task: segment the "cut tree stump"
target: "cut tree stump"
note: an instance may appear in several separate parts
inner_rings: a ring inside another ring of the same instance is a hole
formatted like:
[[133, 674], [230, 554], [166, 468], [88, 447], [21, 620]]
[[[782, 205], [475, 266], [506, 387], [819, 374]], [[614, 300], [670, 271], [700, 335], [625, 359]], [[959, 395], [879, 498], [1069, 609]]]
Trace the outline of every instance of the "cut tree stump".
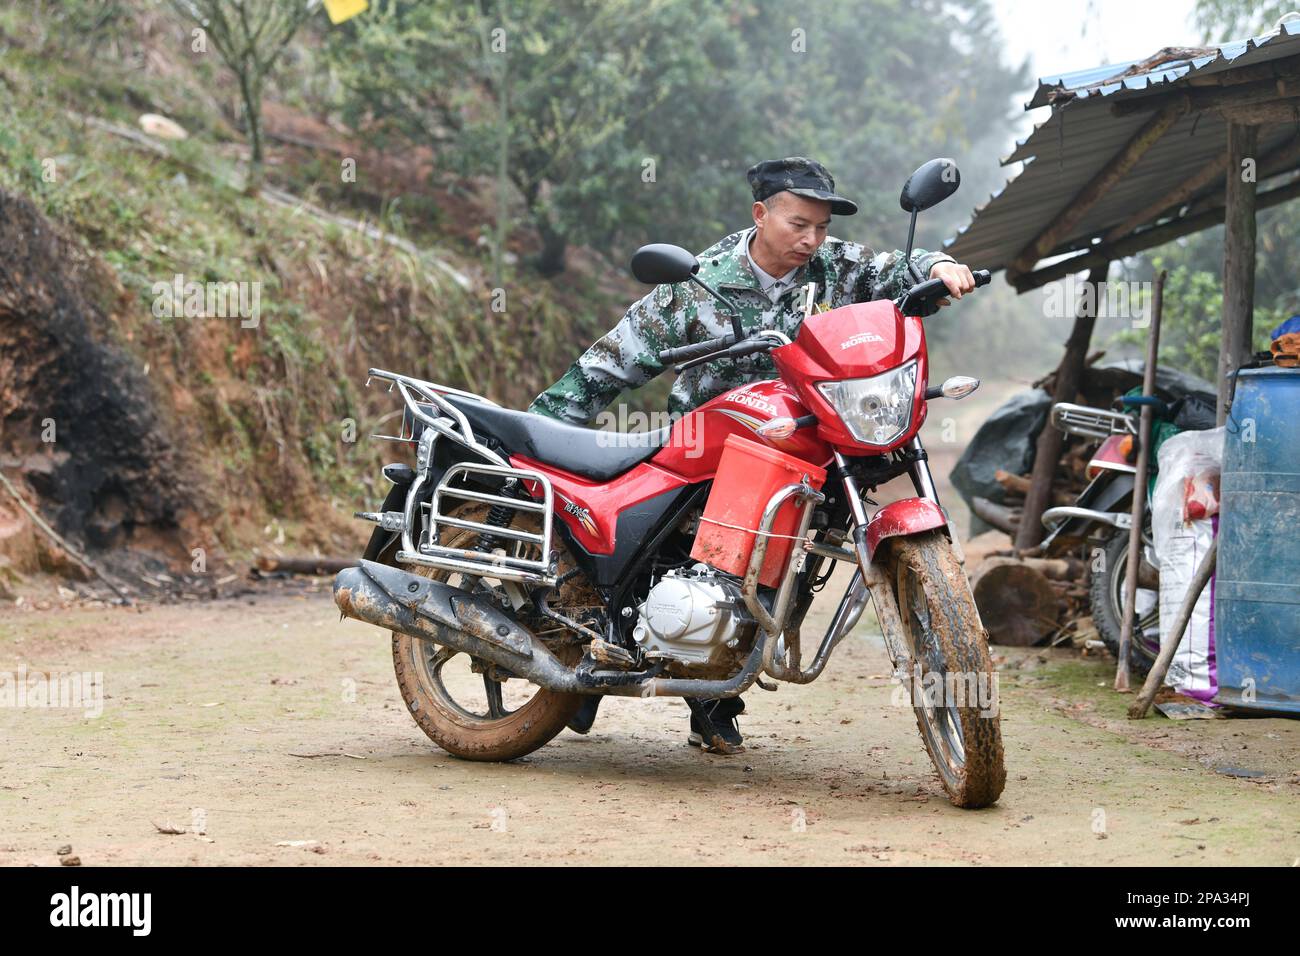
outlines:
[[1051, 561], [1033, 562], [1011, 558], [992, 557], [982, 563], [972, 577], [973, 596], [991, 643], [1009, 646], [1031, 646], [1042, 640], [1057, 627], [1060, 607], [1057, 590], [1047, 575], [1034, 564], [1052, 565], [1065, 563]]

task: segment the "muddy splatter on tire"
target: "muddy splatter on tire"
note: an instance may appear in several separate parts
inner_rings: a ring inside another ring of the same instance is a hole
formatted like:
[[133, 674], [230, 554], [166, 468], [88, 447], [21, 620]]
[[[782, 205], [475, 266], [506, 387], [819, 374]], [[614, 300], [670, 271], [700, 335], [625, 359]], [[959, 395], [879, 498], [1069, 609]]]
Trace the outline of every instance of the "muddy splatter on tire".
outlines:
[[[892, 582], [906, 639], [922, 676], [921, 704], [914, 707], [920, 732], [952, 804], [971, 809], [991, 806], [1003, 791], [1006, 778], [996, 691], [997, 685], [987, 641], [963, 568], [958, 562], [946, 537], [936, 532], [893, 541], [889, 557]], [[944, 695], [936, 706], [925, 690], [938, 684]]]
[[[395, 673], [404, 704], [419, 727], [435, 744], [456, 757], [480, 761], [504, 761], [519, 758], [545, 745], [563, 730], [582, 702], [582, 695], [558, 693], [541, 687], [523, 704], [501, 717], [493, 718], [490, 698], [488, 714], [478, 716], [466, 710], [438, 687], [429, 666], [440, 646], [397, 632], [392, 632], [392, 651]], [[581, 648], [570, 643], [552, 649], [564, 663], [574, 664], [580, 656]], [[445, 582], [450, 576], [447, 572], [410, 564], [403, 569]], [[468, 531], [449, 536], [447, 543], [454, 547], [472, 547], [477, 532]], [[481, 506], [469, 506], [455, 516], [482, 521], [487, 509]], [[379, 560], [395, 565], [392, 547]], [[483, 674], [484, 686], [489, 687], [489, 674]]]

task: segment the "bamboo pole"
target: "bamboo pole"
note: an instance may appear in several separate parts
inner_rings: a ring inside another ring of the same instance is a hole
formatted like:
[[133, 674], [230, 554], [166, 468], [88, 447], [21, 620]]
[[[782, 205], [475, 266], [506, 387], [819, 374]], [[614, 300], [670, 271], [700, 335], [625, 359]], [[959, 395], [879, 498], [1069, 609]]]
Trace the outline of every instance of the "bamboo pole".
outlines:
[[1140, 692], [1128, 711], [1129, 719], [1141, 719], [1145, 716], [1158, 689], [1162, 683], [1198, 600], [1216, 567], [1218, 540], [1216, 536], [1201, 562], [1185, 596], [1169, 632], [1169, 640], [1164, 642]]
[[[1140, 412], [1139, 445], [1131, 512], [1132, 522], [1129, 531], [1128, 556], [1124, 586], [1124, 599], [1114, 688], [1117, 692], [1126, 693], [1130, 692], [1129, 654], [1136, 611], [1136, 598], [1141, 559], [1142, 533], [1147, 506], [1147, 489], [1150, 459], [1151, 430], [1153, 411], [1151, 405], [1143, 405]], [[1149, 398], [1154, 395], [1163, 300], [1163, 292], [1167, 271], [1162, 269], [1155, 281], [1144, 371], [1143, 396]]]

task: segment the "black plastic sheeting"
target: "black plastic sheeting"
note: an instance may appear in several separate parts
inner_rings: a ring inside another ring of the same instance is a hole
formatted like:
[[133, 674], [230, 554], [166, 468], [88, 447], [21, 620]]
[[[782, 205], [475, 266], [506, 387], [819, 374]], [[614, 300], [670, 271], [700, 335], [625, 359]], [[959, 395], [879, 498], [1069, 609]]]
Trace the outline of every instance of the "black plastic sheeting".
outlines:
[[[973, 498], [980, 497], [1005, 505], [1005, 490], [993, 477], [999, 468], [1020, 476], [1032, 470], [1037, 439], [1048, 418], [1053, 403], [1050, 394], [1040, 389], [1030, 389], [1013, 396], [995, 411], [978, 430], [950, 473], [950, 480], [972, 511], [970, 533], [971, 537], [992, 528], [973, 513]], [[1159, 367], [1156, 374], [1156, 394], [1170, 403], [1185, 398], [1184, 410], [1175, 421], [1181, 429], [1208, 426], [1192, 423], [1202, 419], [1208, 410], [1212, 427], [1216, 398], [1215, 388], [1203, 379], [1166, 367]], [[1142, 384], [1144, 361], [1130, 358], [1085, 369], [1081, 392], [1099, 407], [1109, 407], [1112, 399]]]
[[1031, 389], [1016, 394], [993, 412], [976, 433], [950, 473], [950, 481], [971, 509], [969, 535], [974, 536], [992, 529], [973, 511], [973, 498], [980, 497], [1003, 503], [1005, 490], [993, 477], [999, 468], [1017, 474], [1027, 473], [1032, 467], [1037, 436], [1047, 422], [1052, 402], [1051, 396], [1041, 389]]

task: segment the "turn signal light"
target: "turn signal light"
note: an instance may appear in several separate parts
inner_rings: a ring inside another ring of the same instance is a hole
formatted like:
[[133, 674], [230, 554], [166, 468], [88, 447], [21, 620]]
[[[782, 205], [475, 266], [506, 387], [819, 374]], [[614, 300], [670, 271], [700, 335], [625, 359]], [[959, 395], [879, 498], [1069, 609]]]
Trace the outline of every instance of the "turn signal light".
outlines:
[[941, 389], [943, 396], [952, 399], [961, 399], [969, 395], [979, 388], [981, 383], [979, 379], [966, 376], [952, 376], [943, 382]]
[[791, 437], [796, 429], [796, 424], [794, 419], [790, 417], [778, 417], [765, 422], [756, 429], [756, 433], [760, 436], [767, 439], [782, 440]]

